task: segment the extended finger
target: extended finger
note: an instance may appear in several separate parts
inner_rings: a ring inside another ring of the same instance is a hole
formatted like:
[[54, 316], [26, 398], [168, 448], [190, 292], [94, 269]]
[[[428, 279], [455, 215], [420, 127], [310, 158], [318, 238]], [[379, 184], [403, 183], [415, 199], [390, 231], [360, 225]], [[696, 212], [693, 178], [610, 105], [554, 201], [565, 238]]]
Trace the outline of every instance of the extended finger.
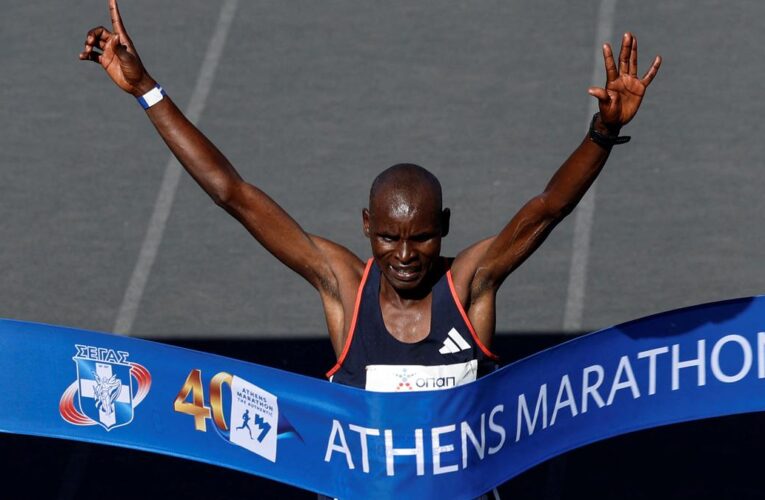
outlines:
[[116, 0], [109, 0], [111, 18], [115, 31], [115, 33], [120, 35], [119, 44], [125, 48], [130, 53], [138, 57], [132, 41], [129, 36], [122, 20], [118, 5]]
[[632, 44], [632, 38], [631, 33], [625, 33], [623, 37], [619, 55], [619, 74], [628, 74], [629, 70], [631, 50]]
[[656, 56], [651, 66], [647, 71], [641, 80], [644, 85], [647, 86], [650, 84], [655, 77], [658, 71], [661, 64], [662, 60], [661, 56]]
[[603, 54], [607, 80], [609, 82], [616, 80], [618, 76], [618, 74], [610, 45], [607, 43], [603, 45]]
[[638, 43], [637, 38], [633, 36], [632, 39], [632, 44], [630, 57], [629, 62], [629, 72], [630, 76], [637, 77], [638, 59], [637, 47]]
[[606, 89], [598, 87], [590, 87], [588, 90], [589, 95], [590, 95], [601, 101], [606, 102], [611, 99]]
[[112, 26], [115, 32], [122, 35], [126, 35], [126, 32], [116, 0], [109, 0], [109, 6], [111, 18]]

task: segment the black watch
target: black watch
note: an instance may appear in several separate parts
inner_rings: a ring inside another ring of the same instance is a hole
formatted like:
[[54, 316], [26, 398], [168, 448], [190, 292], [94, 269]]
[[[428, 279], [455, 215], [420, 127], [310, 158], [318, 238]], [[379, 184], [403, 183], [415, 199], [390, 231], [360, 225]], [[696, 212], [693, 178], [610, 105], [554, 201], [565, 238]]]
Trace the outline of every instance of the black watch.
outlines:
[[605, 148], [610, 148], [614, 145], [623, 144], [631, 140], [631, 136], [613, 136], [602, 134], [595, 129], [595, 122], [600, 113], [595, 113], [591, 121], [589, 129], [589, 138], [597, 144]]

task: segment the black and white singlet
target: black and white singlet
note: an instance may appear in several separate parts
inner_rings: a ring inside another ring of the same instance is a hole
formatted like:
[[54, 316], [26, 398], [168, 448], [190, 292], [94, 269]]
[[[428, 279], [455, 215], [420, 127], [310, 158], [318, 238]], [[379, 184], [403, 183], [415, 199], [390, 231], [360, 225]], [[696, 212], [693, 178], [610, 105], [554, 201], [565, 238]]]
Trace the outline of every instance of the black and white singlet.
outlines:
[[357, 294], [354, 314], [344, 348], [335, 366], [327, 373], [327, 377], [333, 382], [380, 392], [415, 391], [445, 389], [471, 382], [495, 369], [498, 358], [481, 343], [462, 306], [455, 291], [450, 270], [446, 270], [432, 289], [431, 322], [430, 332], [427, 337], [415, 343], [404, 343], [393, 337], [385, 326], [379, 302], [381, 273], [373, 258], [368, 260]]

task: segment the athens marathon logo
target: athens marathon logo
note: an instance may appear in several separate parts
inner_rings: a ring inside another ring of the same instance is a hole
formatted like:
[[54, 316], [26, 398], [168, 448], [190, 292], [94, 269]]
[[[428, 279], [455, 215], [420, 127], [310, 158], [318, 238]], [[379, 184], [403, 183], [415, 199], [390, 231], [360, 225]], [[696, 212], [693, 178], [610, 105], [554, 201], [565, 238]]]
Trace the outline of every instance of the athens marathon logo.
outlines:
[[132, 422], [135, 408], [142, 402], [147, 395], [151, 386], [151, 376], [148, 370], [140, 364], [128, 361], [129, 352], [83, 345], [74, 345], [78, 353], [72, 358], [76, 366], [77, 378], [63, 393], [59, 403], [60, 416], [70, 424], [81, 426], [99, 425], [108, 431], [114, 428], [127, 425]]

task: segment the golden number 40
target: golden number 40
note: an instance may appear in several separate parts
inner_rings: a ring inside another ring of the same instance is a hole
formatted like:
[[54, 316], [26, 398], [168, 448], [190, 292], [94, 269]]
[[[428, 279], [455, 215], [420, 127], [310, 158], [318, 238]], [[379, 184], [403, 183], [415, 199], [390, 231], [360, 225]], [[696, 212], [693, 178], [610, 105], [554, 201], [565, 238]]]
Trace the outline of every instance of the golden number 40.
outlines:
[[[193, 369], [187, 377], [174, 402], [174, 411], [193, 416], [196, 431], [206, 432], [206, 420], [212, 418], [218, 428], [225, 432], [229, 429], [225, 419], [223, 410], [222, 387], [225, 382], [230, 387], [233, 377], [230, 373], [220, 372], [213, 377], [209, 384], [210, 396], [210, 407], [205, 405], [204, 389], [202, 383], [201, 369]], [[188, 402], [189, 396], [191, 396], [191, 402]]]

